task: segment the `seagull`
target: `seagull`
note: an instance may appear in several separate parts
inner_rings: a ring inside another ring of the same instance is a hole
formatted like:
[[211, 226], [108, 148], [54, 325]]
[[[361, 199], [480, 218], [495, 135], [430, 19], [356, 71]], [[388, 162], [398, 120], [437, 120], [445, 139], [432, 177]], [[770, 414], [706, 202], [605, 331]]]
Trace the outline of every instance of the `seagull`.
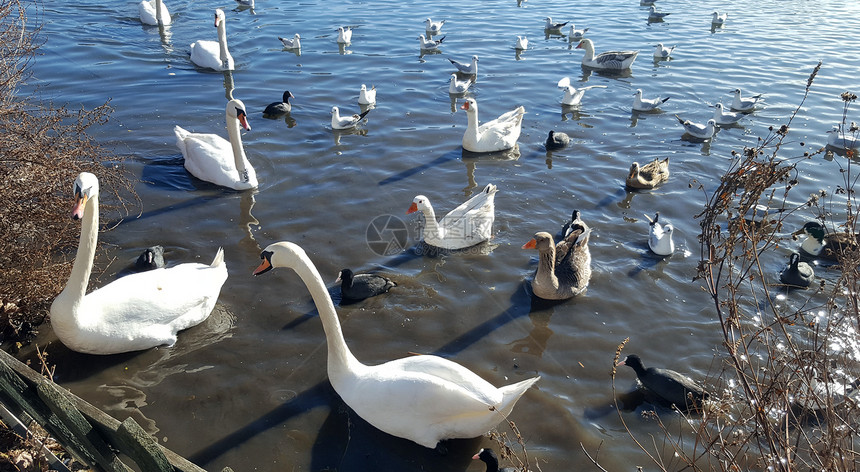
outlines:
[[758, 94], [750, 97], [744, 98], [741, 95], [741, 90], [736, 88], [733, 92], [734, 96], [731, 108], [734, 111], [738, 111], [745, 112], [753, 110], [757, 103], [761, 98], [763, 94]]
[[669, 100], [671, 97], [647, 99], [642, 98], [642, 93], [641, 89], [637, 89], [635, 95], [633, 106], [633, 111], [650, 111], [658, 108], [662, 104]]
[[656, 254], [662, 256], [667, 256], [673, 254], [675, 248], [672, 236], [673, 230], [673, 226], [669, 223], [662, 225], [658, 222], [659, 218], [659, 213], [657, 211], [653, 220], [647, 215], [645, 215], [649, 222], [650, 227], [649, 232], [648, 247]]
[[727, 18], [727, 13], [720, 13], [716, 11], [714, 11], [712, 15], [712, 24], [715, 25], [723, 25], [725, 22]]
[[660, 12], [657, 11], [656, 7], [652, 4], [649, 9], [649, 18], [648, 16], [649, 21], [658, 21], [671, 14], [670, 13]]
[[282, 43], [285, 48], [290, 49], [301, 49], [300, 36], [297, 32], [292, 39], [288, 38], [278, 37], [278, 38]]
[[423, 34], [418, 37], [420, 44], [420, 49], [425, 50], [436, 50], [441, 43], [442, 43], [445, 38], [445, 36], [437, 40], [432, 39], [432, 37], [426, 38]]
[[545, 30], [553, 31], [554, 30], [559, 30], [567, 24], [568, 22], [559, 23], [555, 23], [553, 22], [551, 17], [546, 17]]
[[575, 25], [571, 23], [570, 27], [569, 38], [572, 41], [576, 40], [576, 41], [584, 39], [584, 35], [590, 28], [578, 29], [580, 30], [575, 29]]
[[738, 122], [744, 115], [741, 113], [726, 111], [721, 103], [717, 103], [715, 106], [715, 112], [713, 118], [717, 125], [730, 125]]
[[515, 49], [520, 50], [524, 50], [528, 49], [528, 41], [527, 37], [525, 37], [517, 36], [517, 40], [516, 42]]
[[337, 42], [343, 44], [350, 44], [352, 35], [352, 31], [349, 27], [343, 28], [345, 27], [338, 27], [338, 35]]
[[252, 9], [256, 8], [255, 7], [255, 0], [236, 0], [237, 4], [243, 6], [248, 6]]
[[653, 53], [654, 58], [669, 58], [671, 54], [677, 46], [672, 46], [671, 48], [665, 47], [662, 43], [658, 43], [655, 47], [654, 54]]
[[367, 89], [366, 85], [362, 83], [359, 94], [358, 103], [362, 105], [368, 105], [376, 103], [376, 91], [375, 86], [372, 86], [371, 89]]
[[557, 85], [559, 88], [565, 91], [561, 104], [571, 106], [579, 105], [583, 96], [587, 90], [595, 88], [607, 88], [603, 85], [595, 85], [583, 87], [577, 89], [571, 85], [571, 81], [569, 77], [565, 77], [560, 79]]
[[331, 124], [333, 129], [349, 129], [355, 127], [367, 114], [370, 110], [365, 111], [360, 114], [355, 114], [348, 116], [341, 117], [339, 111], [339, 107], [333, 106], [331, 112], [332, 117]]
[[827, 132], [828, 136], [827, 144], [832, 147], [840, 149], [855, 149], [860, 147], [860, 139], [854, 134], [850, 133], [850, 130], [857, 130], [856, 124], [852, 121], [849, 132], [842, 132], [839, 125], [834, 125], [831, 130]]
[[425, 30], [431, 34], [439, 34], [446, 20], [440, 20], [442, 21], [433, 22], [429, 17], [424, 21], [425, 25]]
[[469, 79], [465, 80], [459, 80], [456, 73], [452, 73], [449, 85], [449, 93], [454, 94], [461, 94], [466, 92], [469, 88], [472, 82]]
[[688, 120], [684, 120], [676, 114], [675, 117], [684, 128], [687, 134], [689, 134], [694, 137], [705, 140], [712, 138], [714, 136], [716, 123], [714, 119], [708, 120], [707, 124], [703, 125], [699, 123], [695, 123]]
[[477, 68], [478, 56], [474, 54], [471, 59], [471, 64], [466, 64], [462, 63], [449, 58], [449, 61], [462, 73], [470, 75], [477, 75]]

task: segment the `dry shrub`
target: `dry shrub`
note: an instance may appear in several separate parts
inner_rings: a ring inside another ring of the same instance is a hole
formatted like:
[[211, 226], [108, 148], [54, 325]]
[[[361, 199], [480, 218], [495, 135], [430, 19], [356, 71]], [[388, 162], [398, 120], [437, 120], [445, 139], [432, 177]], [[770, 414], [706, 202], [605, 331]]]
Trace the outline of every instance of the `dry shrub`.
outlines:
[[108, 211], [125, 210], [124, 204], [133, 193], [133, 181], [128, 178], [121, 165], [121, 159], [112, 155], [89, 138], [85, 132], [90, 126], [103, 124], [107, 119], [110, 108], [106, 104], [93, 110], [71, 110], [35, 102], [32, 98], [17, 96], [18, 87], [27, 76], [29, 65], [37, 48], [34, 42], [37, 31], [27, 31], [27, 12], [19, 0], [0, 0], [0, 179], [4, 184], [4, 203], [0, 207], [0, 303], [0, 336], [3, 340], [18, 339], [28, 336], [46, 317], [51, 301], [61, 290], [70, 273], [72, 257], [77, 246], [79, 227], [70, 218], [73, 180], [80, 171], [89, 171], [98, 175], [102, 183], [101, 187], [115, 193], [105, 195]]

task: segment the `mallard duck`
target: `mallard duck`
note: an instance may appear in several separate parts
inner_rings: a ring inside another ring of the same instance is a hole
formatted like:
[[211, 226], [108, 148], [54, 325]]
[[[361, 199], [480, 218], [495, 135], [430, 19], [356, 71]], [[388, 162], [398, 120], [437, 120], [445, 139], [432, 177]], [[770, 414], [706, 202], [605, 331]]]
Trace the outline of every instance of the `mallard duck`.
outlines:
[[260, 275], [274, 268], [284, 267], [293, 269], [305, 284], [313, 299], [325, 332], [327, 347], [327, 374], [334, 390], [350, 408], [371, 425], [389, 434], [410, 440], [427, 448], [435, 448], [440, 440], [455, 438], [473, 438], [483, 435], [508, 417], [519, 399], [540, 377], [530, 378], [498, 388], [462, 365], [445, 358], [431, 355], [415, 355], [390, 361], [377, 365], [365, 365], [355, 358], [345, 341], [342, 328], [329, 293], [315, 266], [302, 248], [293, 243], [285, 241], [269, 245], [261, 253], [262, 262], [253, 274]]
[[798, 288], [808, 288], [814, 280], [814, 270], [809, 264], [800, 260], [798, 253], [792, 253], [788, 265], [780, 274], [780, 281], [787, 286]]
[[645, 215], [649, 222], [650, 226], [648, 244], [650, 249], [656, 254], [662, 256], [667, 256], [673, 254], [675, 248], [672, 236], [673, 230], [673, 226], [668, 223], [664, 225], [658, 222], [659, 218], [659, 213], [657, 211], [653, 220], [647, 215]]
[[514, 147], [520, 135], [522, 122], [525, 111], [523, 105], [501, 115], [496, 119], [479, 124], [477, 101], [471, 97], [466, 99], [461, 107], [466, 112], [467, 120], [467, 127], [462, 138], [462, 147], [467, 151], [478, 153], [503, 151]]
[[670, 405], [674, 405], [681, 410], [686, 410], [690, 407], [699, 407], [703, 400], [707, 400], [708, 394], [700, 384], [694, 381], [687, 376], [672, 370], [652, 367], [645, 369], [638, 355], [630, 354], [616, 366], [629, 366], [634, 370], [640, 383], [647, 389], [655, 394]]
[[480, 460], [486, 464], [486, 472], [520, 472], [516, 467], [506, 467], [500, 468], [498, 458], [494, 450], [487, 448], [483, 448], [471, 458], [474, 460]]
[[664, 158], [666, 159], [661, 160], [657, 158], [641, 167], [639, 166], [638, 162], [633, 162], [626, 180], [626, 186], [638, 189], [652, 189], [667, 181], [669, 177], [669, 157]]
[[532, 239], [521, 247], [525, 249], [537, 249], [539, 253], [539, 261], [532, 285], [532, 290], [537, 297], [549, 300], [563, 300], [585, 293], [591, 276], [591, 257], [588, 245], [591, 229], [580, 219], [566, 237], [556, 245], [551, 234], [544, 232], [537, 232]]
[[177, 340], [177, 332], [194, 326], [204, 321], [214, 309], [221, 289], [228, 276], [223, 250], [219, 248], [212, 264], [186, 263], [171, 267], [130, 274], [87, 294], [86, 290], [91, 272], [97, 243], [99, 214], [98, 207], [99, 185], [97, 177], [89, 172], [81, 172], [74, 182], [75, 203], [71, 216], [82, 221], [80, 240], [72, 271], [65, 288], [55, 299], [50, 307], [51, 325], [60, 341], [74, 351], [91, 354], [106, 355], [141, 350], [163, 345], [173, 345]]
[[816, 221], [810, 221], [800, 229], [791, 234], [795, 240], [798, 235], [806, 234], [807, 238], [803, 242], [800, 249], [801, 253], [813, 257], [837, 261], [840, 255], [846, 252], [854, 252], [858, 250], [858, 236], [853, 236], [845, 232], [833, 233], [828, 234], [824, 226]]
[[595, 55], [594, 43], [589, 39], [585, 38], [580, 41], [576, 48], [585, 50], [585, 54], [582, 59], [582, 65], [589, 67], [601, 69], [620, 70], [629, 69], [638, 54], [638, 51], [615, 51], [605, 52]]
[[373, 274], [354, 274], [352, 270], [348, 269], [342, 269], [334, 283], [340, 283], [342, 298], [349, 300], [361, 300], [388, 292], [392, 288], [397, 284], [384, 276]]
[[427, 197], [420, 195], [416, 196], [408, 209], [407, 215], [421, 210], [425, 220], [425, 225], [423, 229], [423, 240], [428, 245], [445, 249], [461, 249], [475, 245], [490, 239], [494, 220], [494, 197], [498, 188], [493, 184], [488, 184], [482, 191], [452, 210], [444, 217], [437, 222], [434, 210]]
[[545, 146], [547, 150], [554, 150], [561, 149], [567, 146], [570, 141], [570, 137], [566, 133], [550, 130], [546, 139]]

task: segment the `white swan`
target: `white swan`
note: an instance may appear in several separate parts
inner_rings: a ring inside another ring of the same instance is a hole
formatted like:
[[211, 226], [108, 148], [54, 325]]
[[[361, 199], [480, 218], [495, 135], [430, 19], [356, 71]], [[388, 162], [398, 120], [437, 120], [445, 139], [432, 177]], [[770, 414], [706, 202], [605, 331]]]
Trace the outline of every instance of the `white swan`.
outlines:
[[523, 116], [525, 112], [524, 106], [520, 106], [515, 109], [501, 115], [497, 118], [479, 125], [477, 101], [473, 98], [467, 98], [460, 108], [466, 111], [467, 119], [467, 126], [462, 141], [462, 147], [467, 151], [480, 153], [485, 152], [495, 152], [510, 149], [514, 147], [520, 135]]
[[345, 341], [340, 323], [328, 290], [314, 265], [302, 248], [291, 242], [280, 242], [269, 245], [261, 254], [262, 262], [253, 274], [258, 275], [276, 267], [292, 268], [306, 285], [317, 307], [327, 340], [327, 370], [330, 383], [347, 405], [366, 421], [386, 433], [413, 441], [428, 448], [434, 448], [440, 440], [452, 438], [471, 438], [483, 435], [507, 417], [523, 393], [540, 378], [535, 377], [502, 387], [497, 388], [470, 370], [450, 360], [432, 355], [418, 355], [394, 360], [373, 366], [363, 364], [354, 357]]
[[217, 26], [218, 41], [201, 40], [191, 44], [191, 61], [200, 67], [209, 68], [220, 71], [230, 70], [234, 70], [234, 61], [228, 50], [227, 44], [225, 18], [224, 12], [220, 9], [216, 9], [214, 26]]
[[594, 44], [590, 39], [585, 38], [578, 44], [576, 48], [586, 50], [582, 60], [582, 65], [589, 67], [602, 69], [619, 70], [629, 69], [637, 56], [639, 51], [615, 51], [605, 52], [595, 55]]
[[423, 240], [428, 245], [445, 249], [461, 249], [475, 245], [490, 239], [494, 220], [494, 196], [498, 188], [492, 184], [488, 184], [482, 191], [454, 209], [437, 222], [435, 212], [427, 197], [420, 195], [415, 197], [406, 214], [410, 214], [420, 210], [424, 216]]
[[85, 353], [105, 355], [145, 349], [161, 345], [173, 345], [177, 339], [176, 333], [204, 321], [212, 311], [228, 274], [222, 249], [218, 250], [212, 264], [186, 263], [168, 269], [162, 268], [126, 276], [85, 295], [96, 249], [99, 219], [98, 206], [99, 184], [95, 175], [83, 171], [74, 182], [75, 205], [72, 214], [73, 218], [83, 220], [78, 250], [70, 277], [64, 289], [53, 302], [50, 309], [51, 324], [58, 338], [72, 350]]
[[167, 25], [171, 24], [171, 19], [169, 11], [167, 7], [162, 0], [142, 0], [139, 5], [139, 14], [141, 22], [148, 25]]
[[256, 188], [258, 183], [255, 171], [246, 157], [239, 129], [240, 125], [250, 131], [244, 104], [241, 100], [233, 99], [226, 105], [226, 119], [229, 141], [215, 134], [192, 133], [177, 125], [174, 129], [178, 146], [184, 157], [184, 166], [191, 174], [200, 179], [237, 190]]

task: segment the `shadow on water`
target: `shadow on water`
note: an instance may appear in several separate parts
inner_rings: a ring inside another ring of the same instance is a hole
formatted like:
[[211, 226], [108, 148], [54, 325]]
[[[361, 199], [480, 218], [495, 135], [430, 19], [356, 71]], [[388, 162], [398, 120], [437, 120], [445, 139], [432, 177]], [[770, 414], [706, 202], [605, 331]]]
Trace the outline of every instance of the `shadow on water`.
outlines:
[[386, 178], [379, 182], [379, 186], [390, 184], [405, 179], [428, 169], [435, 167], [452, 160], [460, 158], [461, 154], [460, 149], [455, 149], [427, 163], [405, 170]]

